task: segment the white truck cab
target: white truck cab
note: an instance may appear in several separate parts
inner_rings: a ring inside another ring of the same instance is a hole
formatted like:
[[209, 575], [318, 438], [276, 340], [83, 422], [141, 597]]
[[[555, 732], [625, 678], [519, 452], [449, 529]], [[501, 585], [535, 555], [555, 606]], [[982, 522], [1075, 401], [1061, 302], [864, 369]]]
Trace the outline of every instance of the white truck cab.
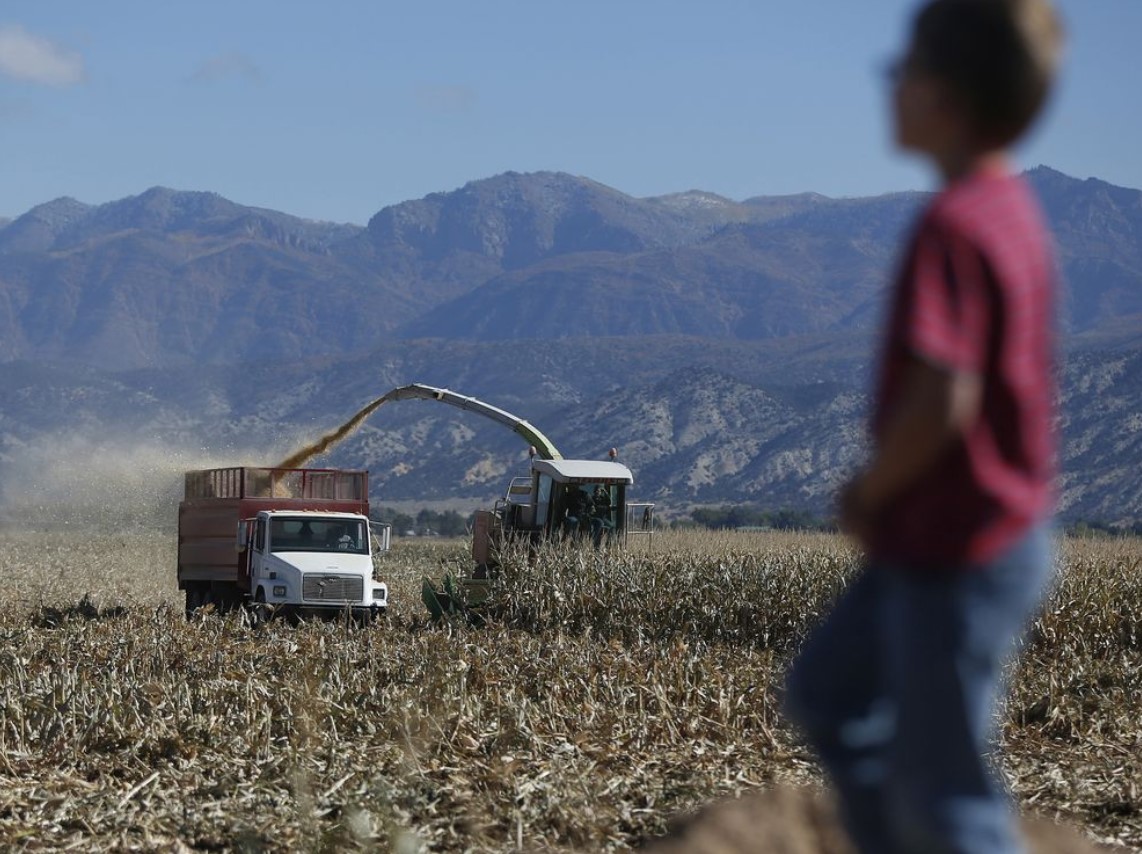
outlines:
[[374, 532], [367, 517], [355, 513], [267, 510], [239, 523], [238, 536], [239, 548], [245, 550], [249, 589], [255, 608], [261, 608], [265, 615], [280, 612], [299, 615], [349, 611], [358, 617], [371, 616], [384, 612], [388, 605], [388, 589], [386, 584], [375, 579], [373, 554], [388, 550], [388, 526]]

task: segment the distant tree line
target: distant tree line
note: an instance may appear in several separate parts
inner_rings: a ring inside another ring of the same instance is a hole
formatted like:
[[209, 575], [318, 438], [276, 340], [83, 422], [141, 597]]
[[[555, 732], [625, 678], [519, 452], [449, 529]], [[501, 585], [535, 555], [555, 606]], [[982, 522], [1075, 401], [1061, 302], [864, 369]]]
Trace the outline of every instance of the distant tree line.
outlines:
[[[738, 529], [757, 529], [837, 531], [835, 520], [822, 518], [806, 510], [788, 508], [764, 509], [747, 505], [726, 505], [716, 507], [703, 507], [692, 510], [687, 518], [674, 519], [668, 526], [672, 528], [703, 528], [715, 530]], [[464, 515], [452, 510], [438, 511], [422, 508], [414, 514], [400, 513], [387, 508], [371, 513], [375, 520], [392, 524], [393, 536], [426, 536], [463, 537], [469, 534], [474, 523], [474, 513]], [[1063, 531], [1070, 536], [1106, 536], [1127, 535], [1142, 536], [1142, 523], [1112, 524], [1095, 520], [1079, 520], [1062, 524]]]
[[690, 514], [690, 525], [682, 524], [677, 527], [697, 526], [712, 529], [731, 529], [754, 528], [788, 530], [835, 530], [835, 522], [818, 517], [806, 510], [786, 508], [772, 510], [742, 505], [723, 505], [719, 507], [705, 507], [692, 510]]
[[[788, 508], [773, 510], [763, 509], [746, 505], [723, 505], [719, 507], [705, 507], [692, 510], [688, 519], [679, 519], [670, 524], [675, 528], [740, 529], [747, 528], [764, 528], [786, 530], [838, 531], [836, 520], [821, 518], [808, 511]], [[1095, 520], [1074, 520], [1060, 524], [1065, 534], [1072, 536], [1142, 536], [1142, 522], [1124, 523], [1111, 523]]]
[[391, 509], [385, 508], [370, 514], [377, 521], [392, 524], [393, 536], [431, 536], [454, 537], [466, 536], [470, 530], [474, 520], [474, 513], [464, 516], [454, 510], [434, 511], [424, 507], [413, 515], [397, 512]]
[[1110, 536], [1127, 535], [1142, 536], [1142, 522], [1118, 524], [1113, 524], [1095, 520], [1078, 520], [1064, 525], [1063, 529], [1066, 534], [1079, 537], [1088, 536]]

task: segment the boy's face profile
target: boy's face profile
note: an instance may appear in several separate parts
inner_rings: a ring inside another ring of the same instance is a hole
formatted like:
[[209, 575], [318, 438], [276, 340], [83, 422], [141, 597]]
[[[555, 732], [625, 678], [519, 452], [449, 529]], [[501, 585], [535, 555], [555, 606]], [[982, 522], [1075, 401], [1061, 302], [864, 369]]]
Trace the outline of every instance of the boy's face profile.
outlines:
[[926, 71], [914, 44], [910, 46], [902, 59], [893, 66], [890, 77], [893, 88], [892, 97], [892, 116], [895, 142], [901, 149], [921, 154], [936, 155], [951, 139], [958, 138], [961, 124], [946, 86], [936, 77]]

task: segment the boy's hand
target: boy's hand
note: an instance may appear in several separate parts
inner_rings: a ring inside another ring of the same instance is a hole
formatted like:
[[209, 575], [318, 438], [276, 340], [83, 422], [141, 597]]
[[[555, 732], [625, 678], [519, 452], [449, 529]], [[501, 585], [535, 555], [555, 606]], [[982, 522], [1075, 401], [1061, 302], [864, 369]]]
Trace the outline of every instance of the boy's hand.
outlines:
[[879, 445], [868, 467], [848, 482], [839, 495], [840, 527], [866, 549], [871, 543], [876, 517], [886, 505], [927, 471], [947, 449], [978, 418], [982, 397], [982, 380], [975, 374], [959, 371], [912, 357], [907, 362], [896, 406], [887, 419], [881, 433]]

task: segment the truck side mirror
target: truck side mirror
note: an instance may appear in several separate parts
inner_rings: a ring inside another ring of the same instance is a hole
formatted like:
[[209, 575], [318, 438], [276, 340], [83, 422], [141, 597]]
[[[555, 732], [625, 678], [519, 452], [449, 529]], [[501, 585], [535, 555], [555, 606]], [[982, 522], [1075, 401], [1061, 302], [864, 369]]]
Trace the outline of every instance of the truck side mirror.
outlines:
[[388, 523], [384, 523], [370, 522], [370, 529], [372, 534], [371, 541], [371, 550], [372, 554], [380, 554], [390, 551], [391, 547], [391, 540], [392, 526]]
[[241, 520], [237, 526], [237, 536], [235, 548], [238, 553], [246, 552], [249, 534], [249, 523], [245, 520]]

